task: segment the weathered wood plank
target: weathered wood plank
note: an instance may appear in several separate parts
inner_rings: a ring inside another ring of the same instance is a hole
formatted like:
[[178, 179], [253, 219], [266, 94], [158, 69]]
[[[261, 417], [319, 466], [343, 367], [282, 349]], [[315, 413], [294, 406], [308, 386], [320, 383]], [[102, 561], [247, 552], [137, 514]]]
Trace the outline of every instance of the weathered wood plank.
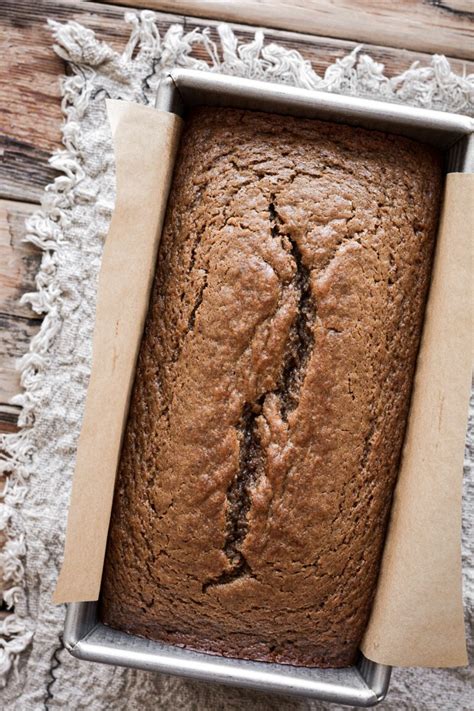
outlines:
[[[0, 312], [0, 331], [2, 335], [0, 342], [0, 402], [1, 406], [9, 405], [10, 399], [20, 391], [20, 384], [19, 375], [16, 369], [17, 360], [28, 350], [32, 337], [38, 332], [41, 321], [37, 319], [33, 319], [14, 317]], [[7, 408], [7, 412], [13, 413]]]
[[35, 278], [41, 259], [41, 252], [33, 244], [23, 242], [25, 231], [24, 220], [37, 206], [23, 203], [0, 200], [0, 383], [0, 432], [16, 432], [16, 424], [20, 408], [9, 404], [9, 400], [20, 391], [19, 375], [16, 369], [16, 361], [28, 350], [31, 337], [38, 331], [41, 321], [28, 305], [20, 305], [18, 301], [22, 294], [35, 289]]
[[19, 429], [17, 423], [21, 408], [17, 406], [8, 404], [0, 403], [0, 434], [9, 434], [17, 432]]
[[[297, 50], [304, 58], [310, 62], [313, 68], [322, 77], [328, 66], [349, 53], [356, 47], [361, 46], [360, 42], [337, 39], [321, 36], [283, 31], [274, 29], [265, 31], [266, 43], [275, 42], [289, 50]], [[362, 46], [362, 51], [368, 53], [377, 62], [383, 64], [386, 76], [391, 77], [400, 74], [409, 68], [414, 62], [418, 62], [422, 65], [430, 65], [432, 54], [404, 49], [398, 49], [364, 42]], [[208, 26], [212, 29], [210, 35], [213, 40], [219, 39], [216, 29], [219, 22], [214, 20], [202, 20], [198, 18], [186, 17], [185, 22], [186, 31], [195, 28]], [[460, 74], [474, 72], [474, 61], [469, 61], [448, 57], [452, 70]], [[231, 24], [239, 38], [248, 41], [253, 38], [255, 30], [244, 25]], [[205, 60], [206, 56], [204, 48], [197, 46], [192, 55]]]
[[[158, 10], [170, 10], [174, 12], [259, 26], [284, 29], [336, 38], [347, 39], [385, 45], [391, 47], [428, 52], [435, 52], [472, 60], [474, 56], [474, 10], [471, 0], [406, 0], [399, 2], [372, 0], [283, 0], [240, 0], [233, 2], [226, 0], [135, 0], [134, 4]], [[128, 4], [126, 0], [114, 0], [120, 4]]]
[[25, 229], [25, 220], [38, 206], [17, 202], [0, 200], [0, 312], [12, 317], [38, 318], [28, 305], [20, 305], [19, 300], [24, 293], [35, 290], [35, 277], [41, 261], [41, 251], [30, 243], [24, 241]]
[[[41, 149], [25, 141], [19, 141], [7, 135], [0, 135], [0, 197], [36, 203], [40, 201], [45, 186], [55, 179], [57, 172], [47, 163], [51, 152], [46, 149]], [[50, 133], [59, 129], [60, 124], [59, 120], [50, 129]], [[30, 118], [31, 123], [34, 119]]]
[[[0, 16], [0, 33], [5, 60], [0, 69], [0, 111], [3, 140], [3, 152], [0, 147], [0, 197], [37, 201], [43, 186], [52, 180], [55, 174], [46, 161], [47, 155], [60, 144], [60, 130], [61, 120], [58, 77], [64, 72], [64, 65], [51, 49], [52, 39], [46, 24], [47, 17], [61, 21], [76, 20], [97, 32], [99, 36], [117, 49], [123, 48], [131, 30], [123, 18], [126, 7], [102, 3], [73, 0], [44, 0], [40, 3], [29, 0], [3, 0]], [[321, 75], [329, 63], [353, 49], [356, 42], [311, 35], [302, 35], [274, 30], [267, 32], [267, 41], [276, 41], [289, 48], [299, 50]], [[413, 61], [429, 62], [427, 54], [368, 44], [366, 48], [377, 61], [385, 63], [388, 76], [404, 71]], [[209, 25], [215, 28], [216, 21], [158, 13], [157, 22], [161, 32], [165, 32], [171, 23], [185, 23], [187, 29]], [[474, 72], [474, 62], [462, 62], [454, 59], [451, 64], [456, 71]], [[248, 40], [255, 31], [247, 26], [235, 25], [237, 35]], [[368, 32], [368, 42], [376, 42], [376, 35]], [[430, 34], [428, 24], [419, 35]], [[204, 56], [202, 48], [196, 48], [196, 56]], [[179, 4], [168, 4], [175, 10], [180, 8]], [[243, 14], [236, 14], [236, 19], [242, 20]], [[228, 3], [227, 8], [235, 7], [236, 3]], [[312, 27], [304, 24], [305, 32]], [[409, 23], [409, 16], [403, 22]], [[147, 0], [148, 5], [155, 0]], [[208, 6], [202, 2], [200, 7]]]

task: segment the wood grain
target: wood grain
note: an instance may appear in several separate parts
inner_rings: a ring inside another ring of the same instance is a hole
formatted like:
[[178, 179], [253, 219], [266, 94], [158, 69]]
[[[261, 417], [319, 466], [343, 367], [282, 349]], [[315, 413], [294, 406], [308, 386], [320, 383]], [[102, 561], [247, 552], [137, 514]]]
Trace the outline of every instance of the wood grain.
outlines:
[[[265, 31], [266, 43], [276, 42], [287, 49], [298, 51], [304, 58], [310, 62], [314, 70], [322, 76], [329, 65], [348, 54], [357, 46], [361, 46], [360, 42], [286, 31], [273, 29]], [[405, 49], [398, 49], [367, 42], [363, 46], [363, 51], [371, 55], [375, 61], [384, 64], [385, 74], [390, 77], [400, 74], [410, 67], [412, 63], [418, 62], [422, 65], [429, 65], [432, 55], [428, 53]], [[210, 26], [212, 39], [218, 40], [216, 28], [220, 22], [212, 20], [203, 20], [192, 17], [184, 17], [186, 31], [198, 27]], [[453, 70], [461, 74], [465, 72], [470, 73], [474, 72], [474, 57], [471, 61], [448, 57]], [[248, 41], [253, 38], [255, 29], [244, 25], [232, 23], [232, 27], [239, 38]], [[205, 54], [200, 47], [192, 55], [205, 58]]]
[[[257, 26], [286, 29], [313, 34], [385, 45], [391, 47], [443, 53], [454, 57], [474, 59], [474, 17], [473, 4], [468, 0], [402, 0], [397, 2], [392, 0], [291, 0], [240, 0], [234, 3], [227, 0], [135, 0], [136, 5], [161, 10], [167, 10], [207, 18], [217, 18], [231, 22], [243, 22]], [[126, 4], [125, 0], [115, 0], [119, 3]]]
[[41, 258], [41, 251], [29, 242], [25, 242], [25, 220], [34, 210], [37, 206], [24, 203], [0, 200], [0, 312], [13, 317], [30, 318], [38, 318], [28, 305], [20, 305], [19, 300], [24, 293], [35, 290], [35, 277], [39, 267]]
[[37, 333], [41, 320], [28, 306], [19, 304], [20, 295], [35, 289], [35, 276], [40, 265], [41, 253], [33, 244], [24, 242], [25, 227], [24, 220], [37, 207], [29, 204], [0, 200], [0, 331], [1, 335], [0, 342], [0, 432], [8, 432], [15, 431], [19, 408], [9, 403], [10, 399], [20, 391], [19, 375], [16, 370], [16, 361], [28, 350], [31, 337]]
[[10, 399], [20, 391], [20, 385], [19, 376], [15, 366], [17, 360], [28, 350], [31, 339], [38, 331], [40, 323], [39, 319], [27, 319], [16, 317], [0, 312], [0, 329], [2, 333], [2, 337], [0, 340], [0, 404], [9, 404]]
[[[33, 145], [26, 142], [18, 141], [6, 134], [0, 134], [0, 197], [31, 202], [39, 202], [46, 185], [53, 181], [58, 174], [48, 163], [50, 151], [40, 149]], [[59, 121], [48, 124], [50, 133], [58, 133], [57, 141], [59, 145]]]

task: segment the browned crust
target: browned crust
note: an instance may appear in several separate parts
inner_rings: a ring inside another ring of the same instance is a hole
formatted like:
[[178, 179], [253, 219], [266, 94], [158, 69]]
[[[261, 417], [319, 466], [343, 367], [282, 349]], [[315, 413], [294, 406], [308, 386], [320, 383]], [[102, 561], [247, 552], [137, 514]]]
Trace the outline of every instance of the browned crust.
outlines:
[[326, 123], [235, 110], [197, 108], [187, 120], [173, 183], [152, 298], [143, 339], [117, 483], [102, 590], [101, 617], [110, 626], [144, 636], [229, 656], [309, 666], [343, 666], [352, 663], [369, 615], [404, 431], [430, 270], [441, 185], [441, 162], [433, 150], [403, 138]]

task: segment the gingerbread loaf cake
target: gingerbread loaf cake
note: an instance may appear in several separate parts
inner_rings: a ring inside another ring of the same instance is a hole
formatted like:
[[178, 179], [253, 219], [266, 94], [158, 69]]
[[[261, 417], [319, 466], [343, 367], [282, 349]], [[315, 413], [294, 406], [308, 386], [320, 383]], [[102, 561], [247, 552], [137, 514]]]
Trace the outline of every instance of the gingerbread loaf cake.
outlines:
[[118, 471], [101, 594], [101, 618], [107, 625], [138, 635], [225, 656], [309, 666], [346, 666], [353, 662], [370, 613], [405, 430], [430, 275], [442, 180], [441, 159], [434, 149], [402, 137], [322, 122], [247, 111], [202, 107], [188, 115], [177, 160]]

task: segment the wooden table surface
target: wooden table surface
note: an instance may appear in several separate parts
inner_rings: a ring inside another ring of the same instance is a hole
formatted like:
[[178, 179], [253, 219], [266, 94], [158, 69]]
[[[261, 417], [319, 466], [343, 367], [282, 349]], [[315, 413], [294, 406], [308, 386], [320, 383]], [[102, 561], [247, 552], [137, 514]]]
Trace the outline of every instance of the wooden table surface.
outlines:
[[[2, 0], [0, 8], [0, 32], [3, 62], [0, 72], [1, 149], [0, 154], [0, 315], [2, 330], [0, 342], [0, 432], [15, 432], [19, 409], [8, 402], [20, 389], [14, 362], [26, 351], [42, 320], [26, 306], [19, 306], [18, 299], [23, 293], [34, 290], [35, 275], [41, 256], [33, 246], [23, 242], [25, 218], [37, 207], [44, 187], [55, 178], [55, 172], [48, 162], [49, 154], [59, 146], [61, 121], [59, 79], [65, 70], [64, 64], [53, 52], [51, 35], [45, 24], [48, 17], [59, 21], [76, 20], [97, 32], [100, 37], [118, 49], [124, 46], [131, 28], [123, 20], [125, 0], [117, 0], [116, 4], [74, 0]], [[444, 53], [450, 57], [453, 69], [460, 72], [474, 73], [474, 16], [472, 0], [300, 0], [293, 2], [282, 0], [174, 0], [135, 0], [137, 6], [156, 9], [160, 30], [164, 31], [172, 23], [184, 24], [187, 29], [209, 25], [214, 28], [219, 18], [232, 22], [239, 37], [250, 38], [254, 25], [277, 28], [267, 31], [267, 39], [298, 50], [321, 74], [328, 64], [345, 54], [361, 41], [366, 42], [366, 49], [376, 60], [384, 63], [388, 75], [398, 74], [416, 60], [427, 64], [430, 52]]]

